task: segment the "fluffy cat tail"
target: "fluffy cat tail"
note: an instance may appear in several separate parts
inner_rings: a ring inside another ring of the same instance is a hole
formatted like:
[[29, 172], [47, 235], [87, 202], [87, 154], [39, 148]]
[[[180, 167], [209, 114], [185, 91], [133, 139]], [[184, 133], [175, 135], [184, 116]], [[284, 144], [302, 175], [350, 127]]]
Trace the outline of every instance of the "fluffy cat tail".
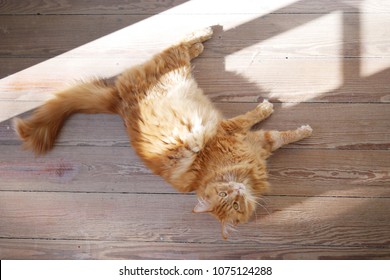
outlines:
[[66, 119], [71, 115], [75, 113], [87, 113], [91, 114], [98, 113], [118, 113], [119, 97], [115, 88], [110, 86], [103, 80], [96, 80], [77, 85], [61, 92], [57, 93], [54, 98], [45, 103], [33, 112], [32, 116], [27, 119], [23, 119], [15, 118], [14, 123], [15, 129], [19, 136], [24, 142], [23, 147], [32, 150], [37, 154], [43, 154], [52, 148], [58, 134]]

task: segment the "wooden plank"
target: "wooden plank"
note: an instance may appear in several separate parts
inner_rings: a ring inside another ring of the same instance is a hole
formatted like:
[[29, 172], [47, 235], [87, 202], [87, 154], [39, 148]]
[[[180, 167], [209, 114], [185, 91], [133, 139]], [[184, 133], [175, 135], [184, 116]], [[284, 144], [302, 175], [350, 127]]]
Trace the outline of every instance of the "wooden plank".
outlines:
[[[43, 15], [52, 14], [119, 14], [123, 15], [152, 14], [156, 14], [173, 7], [188, 2], [184, 0], [156, 1], [158, 0], [128, 1], [113, 0], [108, 3], [105, 1], [94, 1], [93, 4], [87, 1], [68, 0], [68, 1], [55, 0], [47, 1], [33, 1], [24, 1], [23, 5], [19, 2], [11, 1], [7, 1], [1, 6], [0, 14], [39, 14]], [[327, 13], [339, 10], [348, 13], [358, 12], [363, 13], [390, 13], [390, 7], [386, 1], [378, 0], [367, 0], [362, 4], [360, 0], [349, 0], [347, 5], [342, 1], [327, 0], [307, 1], [276, 0], [270, 1], [262, 1], [253, 5], [249, 6], [251, 1], [240, 1], [241, 5], [237, 5], [238, 10], [232, 10], [229, 1], [219, 1], [213, 0], [218, 4], [212, 5], [205, 1], [193, 1], [197, 4], [186, 3], [192, 8], [197, 8], [197, 10], [186, 8], [196, 14], [203, 7], [202, 13], [225, 13], [229, 11], [239, 13], [251, 13], [264, 11], [268, 11], [274, 13]], [[207, 11], [203, 10], [206, 4], [208, 8]], [[177, 11], [173, 11], [170, 13], [178, 13], [182, 10]]]
[[205, 259], [228, 259], [232, 260], [247, 259], [288, 259], [332, 259], [390, 259], [390, 248], [335, 247], [314, 245], [316, 246], [303, 246], [268, 244], [240, 244], [228, 242], [221, 244], [213, 244], [210, 251], [210, 244], [197, 243], [149, 242], [113, 241], [75, 240], [6, 239], [0, 239], [0, 258], [4, 260], [17, 259], [109, 259]]
[[146, 16], [135, 16], [125, 17], [105, 15], [94, 15], [90, 16], [86, 15], [53, 16], [40, 17], [34, 16], [22, 16], [18, 17], [12, 16], [0, 16], [0, 26], [2, 26], [2, 40], [0, 46], [0, 57], [4, 56], [8, 57], [44, 57], [49, 58], [60, 54], [69, 50], [90, 42], [101, 37], [142, 20]]
[[[275, 103], [275, 111], [270, 118], [256, 126], [257, 129], [274, 129], [281, 130], [294, 129], [304, 124], [310, 124], [314, 130], [314, 134], [304, 141], [286, 146], [286, 148], [330, 149], [371, 150], [390, 150], [390, 138], [389, 134], [390, 128], [390, 112], [388, 104], [352, 104], [336, 103], [332, 104], [326, 103], [289, 103], [285, 104]], [[59, 146], [129, 146], [129, 140], [122, 119], [115, 115], [90, 115], [76, 114], [70, 118], [64, 127], [56, 143]], [[216, 103], [217, 108], [228, 118], [242, 114], [256, 107], [257, 103], [229, 103]], [[0, 145], [19, 145], [20, 141], [12, 128], [12, 118], [0, 123]], [[3, 114], [12, 114], [15, 110], [15, 102], [0, 102], [5, 109]], [[24, 101], [26, 102], [17, 102], [17, 107], [33, 105], [39, 103]], [[28, 117], [32, 112], [27, 112], [21, 117]]]
[[[34, 157], [31, 153], [22, 151], [16, 146], [2, 146], [0, 148], [1, 159], [0, 164], [0, 190], [75, 192], [136, 193], [177, 193], [172, 187], [167, 184], [159, 177], [152, 175], [135, 154], [131, 148], [125, 147], [57, 147], [50, 153], [44, 157]], [[268, 166], [272, 188], [270, 195], [333, 196], [376, 197], [390, 197], [390, 173], [388, 163], [389, 151], [312, 150], [284, 149], [276, 152], [270, 159]]]
[[17, 189], [21, 190], [34, 189], [42, 191], [89, 192], [130, 192], [175, 193], [174, 189], [163, 182], [161, 178], [151, 175], [151, 171], [142, 164], [131, 148], [125, 147], [111, 147], [99, 148], [99, 153], [96, 149], [89, 147], [78, 147], [61, 149], [57, 149], [43, 158], [35, 158], [31, 154], [22, 151], [14, 146], [1, 146], [3, 150], [13, 151], [13, 155], [7, 152], [2, 156], [1, 163], [1, 189]]
[[[343, 59], [264, 59], [254, 60], [249, 57], [237, 55], [237, 57], [230, 59], [221, 58], [217, 59], [201, 58], [195, 62], [194, 74], [199, 84], [213, 101], [228, 102], [260, 102], [264, 97], [274, 102], [377, 102], [389, 103], [390, 95], [388, 89], [390, 70], [386, 65], [390, 66], [390, 59], [384, 58], [373, 59], [369, 58]], [[365, 76], [356, 74], [356, 69], [363, 68], [367, 69], [371, 67], [378, 69]]]
[[[117, 194], [96, 194], [13, 192], [2, 192], [0, 199], [0, 237], [5, 238], [71, 239], [82, 240], [131, 241], [215, 243], [225, 244], [226, 241], [221, 240], [219, 223], [209, 214], [193, 214], [191, 210], [196, 201], [196, 197], [187, 195]], [[324, 197], [274, 197], [268, 206], [269, 215], [260, 209], [253, 221], [239, 227], [237, 232], [233, 232], [229, 242], [279, 244], [328, 246], [376, 247], [389, 248], [390, 218], [388, 214], [390, 198], [346, 198]]]
[[[206, 25], [222, 25], [224, 28], [217, 28], [213, 39], [208, 44], [209, 51], [204, 56], [216, 57], [227, 56], [238, 52], [252, 59], [308, 57], [389, 57], [388, 43], [386, 38], [390, 36], [390, 31], [382, 27], [390, 24], [390, 20], [387, 14], [371, 14], [360, 17], [354, 14], [346, 14], [334, 13], [324, 15], [320, 14], [273, 14], [257, 17], [252, 14], [241, 14], [237, 15], [233, 14], [157, 15], [149, 19], [147, 23], [142, 22], [143, 32], [139, 34], [132, 34], [122, 39], [133, 43], [127, 50], [128, 54], [136, 55], [155, 52], [176, 34], [185, 34]], [[132, 25], [144, 19], [143, 15], [135, 15], [128, 17], [117, 15], [65, 15], [61, 16], [51, 15], [40, 17], [27, 15], [18, 17], [10, 16], [0, 16], [0, 23], [2, 30], [2, 42], [0, 46], [0, 56], [29, 57], [44, 57], [49, 58], [106, 35], [113, 32]], [[118, 42], [111, 39], [111, 43], [105, 51], [111, 52], [117, 49]], [[173, 32], [172, 22], [181, 22], [182, 26]], [[95, 57], [95, 52], [101, 50], [92, 47], [89, 53], [91, 59]], [[367, 35], [362, 37], [362, 32]], [[72, 29], [72, 33], [67, 32]]]
[[[330, 196], [348, 196], [371, 197], [390, 197], [390, 186], [389, 151], [332, 151], [314, 150], [305, 152], [293, 149], [294, 150], [285, 150], [276, 152], [269, 160], [269, 178], [271, 185], [271, 194], [277, 195]], [[382, 153], [379, 159], [377, 156]]]
[[[356, 67], [367, 65], [380, 68], [384, 65], [390, 65], [390, 58], [372, 59], [318, 59], [314, 61], [310, 59], [259, 60], [251, 63], [250, 58], [240, 57], [227, 67], [224, 59], [201, 58], [194, 62], [194, 75], [200, 86], [213, 101], [224, 102], [258, 102], [266, 98], [274, 102], [369, 102], [390, 103], [389, 82], [390, 69], [385, 68], [366, 76], [353, 74]], [[22, 101], [41, 101], [51, 96], [54, 91], [74, 84], [76, 79], [86, 79], [98, 76], [112, 76], [108, 73], [119, 73], [130, 65], [143, 62], [138, 59], [130, 58], [123, 60], [118, 58], [113, 60], [107, 57], [92, 60], [88, 59], [72, 59], [58, 57], [11, 76], [0, 81], [0, 102], [13, 100]], [[2, 105], [15, 114], [8, 117], [25, 112], [18, 109], [19, 103]], [[107, 65], [104, 69], [98, 65]], [[12, 59], [7, 63], [14, 63]], [[4, 115], [6, 111], [0, 111]]]
[[60, 0], [40, 1], [35, 1], [29, 0], [22, 3], [17, 1], [5, 1], [0, 10], [0, 15], [16, 14], [20, 15], [27, 14], [41, 15], [54, 14], [58, 15], [77, 14], [83, 15], [96, 14], [117, 14], [136, 15], [143, 14], [152, 15], [186, 2], [188, 0], [177, 0], [159, 1], [157, 0], [129, 1], [114, 0], [109, 2], [100, 0], [101, 1], [84, 1], [70, 0], [64, 1]]
[[1, 58], [0, 59], [1, 63], [0, 72], [0, 79], [1, 79], [15, 73], [32, 66], [42, 62], [46, 60], [46, 58], [19, 58], [13, 57], [9, 58], [7, 57], [3, 57]]

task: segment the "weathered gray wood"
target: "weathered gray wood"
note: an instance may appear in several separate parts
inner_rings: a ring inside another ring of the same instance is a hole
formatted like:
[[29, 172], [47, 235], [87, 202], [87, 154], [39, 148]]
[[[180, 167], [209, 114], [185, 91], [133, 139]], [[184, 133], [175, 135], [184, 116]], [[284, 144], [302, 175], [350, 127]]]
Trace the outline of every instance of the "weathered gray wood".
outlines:
[[91, 14], [116, 14], [137, 15], [141, 14], [152, 15], [166, 10], [186, 2], [186, 0], [180, 0], [158, 1], [154, 0], [132, 1], [124, 1], [116, 0], [108, 2], [106, 1], [93, 1], [93, 3], [86, 1], [77, 1], [73, 0], [67, 1], [60, 0], [42, 1], [30, 1], [19, 2], [17, 1], [5, 1], [0, 14], [36, 14], [40, 15], [53, 14], [59, 15], [76, 14], [86, 15]]
[[[54, 14], [58, 15], [75, 14], [119, 14], [123, 15], [152, 14], [162, 12], [173, 7], [188, 2], [184, 0], [156, 1], [158, 0], [128, 1], [115, 0], [110, 2], [104, 1], [94, 1], [92, 6], [88, 1], [67, 0], [69, 1], [58, 0], [42, 1], [34, 1], [30, 0], [21, 2], [8, 0], [3, 2], [0, 10], [0, 14]], [[364, 7], [360, 0], [351, 0], [345, 5], [345, 1], [337, 0], [331, 0], [299, 1], [293, 2], [285, 0], [274, 0], [270, 3], [267, 1], [262, 1], [253, 7], [245, 9], [245, 4], [235, 10], [227, 9], [231, 7], [224, 1], [218, 2], [226, 5], [218, 5], [212, 6], [209, 2], [203, 4], [208, 5], [207, 11], [202, 12], [219, 13], [232, 13], [236, 12], [257, 13], [265, 10], [274, 13], [327, 13], [340, 10], [347, 13], [368, 12], [382, 13], [389, 12], [390, 8], [387, 2], [382, 0], [375, 0], [365, 1]], [[197, 6], [202, 9], [202, 4]], [[199, 12], [195, 9], [194, 13]], [[192, 7], [197, 7], [193, 4]]]
[[0, 59], [1, 63], [0, 72], [0, 78], [3, 78], [27, 68], [37, 64], [46, 60], [46, 58], [19, 58], [5, 57], [1, 57]]
[[[30, 239], [23, 240], [7, 239], [0, 239], [0, 258], [3, 259], [162, 259], [229, 259], [233, 260], [246, 259], [294, 259], [386, 259], [390, 259], [390, 249], [386, 248], [337, 247], [314, 245], [315, 246], [292, 245], [266, 244], [253, 243], [243, 244], [233, 243], [228, 241], [222, 244], [186, 243], [162, 242], [101, 241], [91, 240], [52, 240]], [[210, 245], [213, 249], [211, 252]]]
[[[214, 218], [207, 214], [193, 214], [191, 211], [196, 202], [195, 196], [170, 194], [162, 195], [144, 194], [50, 193], [2, 192], [0, 199], [1, 210], [0, 223], [0, 236], [4, 238], [34, 238], [44, 239], [109, 240], [185, 242], [224, 243], [220, 234], [220, 226]], [[247, 224], [240, 226], [237, 232], [232, 233], [230, 242], [253, 243], [337, 246], [359, 246], [388, 248], [390, 224], [390, 218], [388, 214], [390, 198], [346, 198], [324, 197], [297, 197], [273, 197], [267, 206], [269, 214], [260, 208], [254, 220]]]
[[[350, 13], [326, 15], [318, 14], [272, 14], [265, 16], [260, 16], [253, 19], [253, 15], [232, 15], [220, 14], [216, 16], [212, 14], [160, 15], [154, 16], [152, 22], [157, 26], [140, 23], [148, 29], [142, 34], [137, 34], [137, 38], [125, 36], [122, 40], [137, 41], [133, 47], [127, 50], [130, 55], [142, 54], [146, 51], [153, 52], [166, 42], [167, 37], [178, 32], [173, 30], [169, 33], [173, 19], [187, 27], [187, 32], [193, 32], [198, 26], [213, 25], [223, 25], [215, 30], [214, 38], [208, 44], [209, 50], [202, 56], [207, 57], [216, 57], [227, 56], [240, 51], [240, 55], [249, 57], [253, 60], [272, 58], [280, 58], [309, 57], [313, 58], [330, 57], [365, 57], [376, 58], [389, 57], [388, 40], [389, 30], [384, 30], [379, 27], [390, 24], [388, 14], [379, 14], [362, 17]], [[40, 16], [32, 16], [26, 15], [17, 17], [11, 16], [1, 16], [0, 21], [2, 40], [0, 47], [0, 56], [25, 57], [44, 57], [49, 58], [60, 54], [79, 46], [146, 19], [145, 15], [124, 16], [116, 15], [64, 15], [60, 17], [56, 15]], [[362, 38], [361, 29], [366, 26], [370, 26], [370, 35]], [[157, 38], [152, 32], [159, 30], [163, 33]], [[111, 51], [116, 48], [116, 42], [110, 45]], [[89, 53], [92, 59], [95, 54]], [[203, 20], [203, 24], [195, 23]]]
[[0, 57], [5, 56], [9, 57], [13, 56], [18, 58], [23, 57], [42, 57], [49, 58], [60, 54], [74, 48], [92, 41], [108, 34], [135, 23], [145, 18], [145, 16], [137, 16], [125, 17], [101, 15], [82, 15], [56, 16], [55, 15], [42, 17], [38, 16], [22, 16], [18, 17], [12, 16], [1, 16], [0, 21], [2, 41], [0, 45]]
[[[150, 170], [146, 168], [130, 147], [57, 147], [45, 157], [34, 158], [31, 153], [22, 151], [16, 146], [4, 146], [0, 147], [1, 158], [0, 167], [0, 190], [29, 191], [81, 192], [172, 193], [177, 193], [174, 189], [158, 177], [151, 174]], [[389, 151], [364, 150], [360, 151], [348, 150], [322, 150], [284, 149], [276, 152], [269, 160], [268, 166], [272, 188], [270, 195], [332, 196], [385, 197], [390, 197], [390, 174], [388, 162]]]
[[[262, 59], [254, 60], [250, 57], [241, 56], [233, 57], [230, 64], [226, 63], [225, 58], [215, 59], [201, 58], [195, 62], [194, 75], [205, 92], [216, 102], [256, 102], [266, 98], [274, 102], [323, 102], [330, 103], [341, 102], [345, 103], [362, 102], [390, 103], [390, 97], [388, 86], [390, 59], [384, 58], [369, 58], [337, 59], [324, 58], [312, 59], [308, 58], [294, 59]], [[368, 64], [373, 65], [388, 65], [377, 72], [366, 75], [355, 74], [357, 68]]]

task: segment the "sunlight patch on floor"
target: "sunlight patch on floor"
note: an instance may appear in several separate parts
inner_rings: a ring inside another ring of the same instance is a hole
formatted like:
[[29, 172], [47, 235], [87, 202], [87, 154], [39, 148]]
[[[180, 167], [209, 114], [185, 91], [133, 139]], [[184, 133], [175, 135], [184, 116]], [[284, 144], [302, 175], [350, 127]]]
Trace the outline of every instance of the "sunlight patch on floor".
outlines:
[[[339, 11], [323, 16], [261, 42], [250, 46], [226, 57], [225, 62], [226, 70], [243, 76], [260, 87], [270, 92], [269, 98], [277, 99], [282, 102], [302, 102], [314, 99], [341, 86], [343, 81], [341, 62], [342, 37], [341, 26], [342, 15]], [[306, 52], [311, 44], [312, 46], [308, 53], [300, 52], [303, 48]], [[316, 34], [315, 38], [306, 35], [308, 34]], [[248, 59], [243, 62], [245, 55]], [[279, 60], [284, 60], [283, 64]]]
[[[361, 62], [361, 77], [367, 77], [373, 75], [389, 68], [390, 68], [390, 17], [379, 17], [374, 14], [361, 14], [361, 52], [361, 56], [365, 58]], [[379, 58], [378, 60], [378, 53], [382, 55]], [[382, 28], [387, 25], [389, 28]], [[383, 39], [387, 37], [387, 41]]]

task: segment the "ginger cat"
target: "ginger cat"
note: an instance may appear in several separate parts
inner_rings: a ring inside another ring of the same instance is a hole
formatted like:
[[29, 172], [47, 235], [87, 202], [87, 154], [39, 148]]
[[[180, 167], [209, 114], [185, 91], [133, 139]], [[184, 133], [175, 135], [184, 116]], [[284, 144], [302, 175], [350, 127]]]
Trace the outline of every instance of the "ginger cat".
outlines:
[[180, 192], [196, 191], [199, 201], [192, 212], [199, 213], [210, 212], [222, 223], [222, 236], [226, 239], [232, 226], [247, 222], [255, 210], [258, 199], [268, 189], [266, 165], [265, 161], [273, 151], [286, 144], [300, 140], [311, 135], [312, 129], [308, 126], [302, 126], [296, 130], [284, 131], [250, 131], [252, 126], [268, 117], [273, 111], [273, 105], [265, 100], [254, 109], [242, 115], [229, 119], [224, 119], [220, 113], [203, 93], [192, 76], [190, 61], [203, 52], [203, 42], [212, 37], [212, 28], [207, 28], [192, 34], [178, 44], [173, 46], [158, 54], [144, 64], [130, 68], [117, 77], [114, 83], [101, 79], [83, 83], [56, 94], [54, 99], [50, 100], [33, 112], [29, 119], [15, 119], [15, 127], [26, 148], [32, 149], [36, 154], [43, 154], [52, 148], [55, 140], [65, 120], [74, 113], [106, 113], [119, 114], [123, 119], [133, 147], [139, 156], [152, 171], [162, 177]]

